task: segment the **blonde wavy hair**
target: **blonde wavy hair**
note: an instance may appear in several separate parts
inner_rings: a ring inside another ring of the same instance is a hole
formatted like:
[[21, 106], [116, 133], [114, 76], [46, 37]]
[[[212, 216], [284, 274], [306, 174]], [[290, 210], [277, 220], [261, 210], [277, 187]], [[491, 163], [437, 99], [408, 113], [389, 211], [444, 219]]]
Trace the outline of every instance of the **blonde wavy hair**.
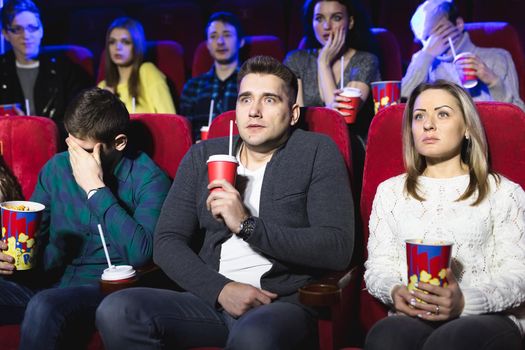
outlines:
[[418, 177], [421, 176], [426, 167], [426, 158], [417, 152], [412, 134], [413, 111], [415, 102], [422, 92], [429, 90], [443, 90], [449, 93], [458, 102], [469, 134], [469, 139], [464, 138], [461, 150], [461, 159], [468, 166], [470, 179], [468, 187], [456, 201], [469, 199], [477, 190], [477, 198], [471, 205], [476, 206], [487, 196], [489, 189], [488, 175], [492, 174], [499, 182], [499, 177], [490, 171], [488, 156], [488, 148], [484, 130], [476, 107], [470, 95], [461, 87], [453, 83], [443, 80], [438, 80], [433, 83], [422, 83], [414, 90], [409, 98], [404, 112], [402, 125], [403, 151], [404, 163], [407, 175], [405, 186], [406, 193], [418, 200], [425, 201], [418, 189]]

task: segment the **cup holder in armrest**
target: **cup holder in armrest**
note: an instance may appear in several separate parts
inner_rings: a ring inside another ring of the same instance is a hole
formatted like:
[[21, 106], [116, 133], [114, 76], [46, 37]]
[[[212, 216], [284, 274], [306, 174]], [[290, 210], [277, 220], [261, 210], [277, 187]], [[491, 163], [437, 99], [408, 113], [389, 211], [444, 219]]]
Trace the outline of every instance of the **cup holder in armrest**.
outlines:
[[303, 287], [299, 288], [299, 301], [305, 305], [314, 306], [331, 306], [337, 304], [341, 299], [341, 289], [337, 285], [329, 284], [316, 283], [314, 284], [309, 284]]

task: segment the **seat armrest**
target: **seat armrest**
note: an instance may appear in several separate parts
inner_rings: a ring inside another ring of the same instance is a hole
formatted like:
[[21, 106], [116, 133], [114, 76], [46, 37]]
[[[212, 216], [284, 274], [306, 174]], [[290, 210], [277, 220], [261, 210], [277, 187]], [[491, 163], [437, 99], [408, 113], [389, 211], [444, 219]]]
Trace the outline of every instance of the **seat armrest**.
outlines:
[[342, 292], [356, 276], [357, 272], [357, 267], [353, 267], [352, 269], [345, 271], [332, 272], [326, 275], [322, 278], [299, 288], [299, 300], [305, 305], [313, 307], [331, 307], [341, 302]]

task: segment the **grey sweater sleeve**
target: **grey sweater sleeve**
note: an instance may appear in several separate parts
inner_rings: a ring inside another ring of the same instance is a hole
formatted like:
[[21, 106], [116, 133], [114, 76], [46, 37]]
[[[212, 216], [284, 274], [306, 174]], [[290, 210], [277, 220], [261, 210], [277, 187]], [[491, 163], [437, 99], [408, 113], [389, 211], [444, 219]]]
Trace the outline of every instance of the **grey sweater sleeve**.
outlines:
[[[258, 219], [254, 232], [246, 241], [265, 254], [288, 264], [304, 267], [337, 270], [342, 270], [348, 266], [352, 255], [354, 239], [354, 218], [353, 204], [348, 175], [341, 156], [333, 141], [324, 137], [307, 140], [311, 143], [318, 142], [317, 147], [304, 145], [304, 152], [315, 152], [313, 165], [310, 169], [291, 164], [293, 160], [283, 158], [283, 162], [288, 164], [288, 172], [289, 176], [284, 178], [279, 186], [280, 189], [286, 188], [287, 194], [281, 193], [280, 199], [272, 202], [275, 212], [281, 213], [282, 217], [276, 217], [272, 220]], [[298, 227], [282, 222], [290, 222], [289, 215], [304, 217], [305, 224]], [[308, 182], [306, 193], [298, 193], [294, 189], [301, 188], [295, 184], [301, 181]], [[301, 203], [305, 203], [306, 210], [303, 212]], [[276, 163], [273, 167], [281, 165]], [[284, 163], [280, 168], [286, 167]]]
[[516, 70], [511, 56], [508, 51], [500, 49], [494, 49], [494, 59], [490, 61], [492, 66], [490, 67], [499, 78], [495, 84], [489, 86], [490, 94], [493, 100], [512, 103], [516, 105], [525, 111], [525, 106], [519, 95], [519, 84]]
[[200, 297], [211, 305], [215, 305], [219, 294], [222, 289], [230, 280], [217, 272], [213, 267], [205, 263], [191, 248], [192, 239], [199, 231], [196, 203], [198, 176], [197, 166], [200, 162], [194, 146], [185, 156], [178, 169], [176, 177], [165, 201], [157, 225], [154, 240], [154, 261], [168, 276], [182, 287]]
[[428, 81], [428, 73], [431, 65], [434, 59], [434, 57], [424, 51], [420, 50], [413, 55], [410, 63], [408, 67], [405, 75], [402, 80], [401, 92], [401, 96], [408, 98], [412, 92], [420, 83]]

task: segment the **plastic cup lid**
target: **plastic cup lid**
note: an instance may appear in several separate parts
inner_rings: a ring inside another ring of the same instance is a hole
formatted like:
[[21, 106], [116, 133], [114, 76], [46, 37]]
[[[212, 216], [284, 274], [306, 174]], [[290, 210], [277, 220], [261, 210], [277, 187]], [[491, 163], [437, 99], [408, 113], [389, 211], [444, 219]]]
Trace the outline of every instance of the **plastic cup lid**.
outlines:
[[453, 245], [453, 242], [448, 241], [436, 240], [413, 239], [412, 239], [408, 239], [404, 241], [407, 243], [419, 245], [436, 246], [446, 246]]
[[202, 126], [200, 129], [200, 131], [209, 131], [209, 126]]
[[207, 163], [217, 161], [221, 161], [238, 163], [236, 157], [225, 154], [221, 154], [217, 155], [213, 155], [208, 158]]
[[361, 97], [362, 94], [360, 89], [356, 88], [349, 87], [345, 87], [341, 93], [340, 95], [348, 97]]
[[[44, 210], [46, 206], [42, 204], [37, 202], [27, 201], [6, 201], [8, 202], [4, 202], [0, 203], [1, 207], [7, 210], [23, 212], [39, 212]], [[13, 207], [22, 207], [23, 205], [24, 209], [16, 209]]]
[[136, 272], [132, 266], [128, 265], [121, 265], [117, 266], [113, 265], [112, 267], [108, 268], [105, 269], [101, 277], [102, 280], [110, 281], [119, 280], [130, 278], [136, 275]]

